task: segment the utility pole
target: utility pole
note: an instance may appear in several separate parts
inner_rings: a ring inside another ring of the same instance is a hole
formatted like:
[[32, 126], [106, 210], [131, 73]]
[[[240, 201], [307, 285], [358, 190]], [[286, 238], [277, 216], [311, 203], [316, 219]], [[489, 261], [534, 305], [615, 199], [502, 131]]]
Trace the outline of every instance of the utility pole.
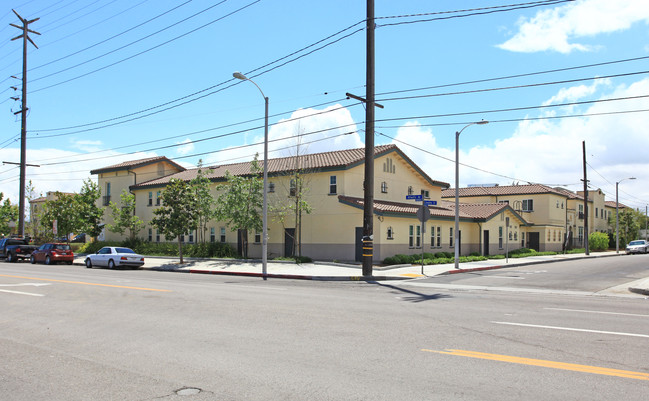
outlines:
[[372, 276], [373, 260], [373, 227], [374, 173], [374, 131], [375, 109], [375, 37], [374, 0], [367, 0], [367, 11], [366, 62], [366, 103], [367, 101], [365, 128], [364, 199], [363, 227], [362, 248], [362, 272], [363, 276]]
[[587, 173], [586, 154], [586, 150], [585, 141], [582, 142], [583, 152], [583, 172], [584, 176], [583, 180], [584, 186], [584, 226], [585, 248], [585, 254], [589, 255], [588, 230], [588, 186]]
[[28, 28], [28, 25], [40, 19], [27, 20], [21, 17], [13, 8], [12, 10], [22, 23], [22, 26], [15, 25], [10, 23], [11, 26], [22, 30], [22, 34], [11, 39], [12, 41], [21, 38], [23, 39], [23, 59], [22, 82], [22, 101], [21, 110], [13, 114], [21, 114], [21, 154], [20, 177], [19, 221], [18, 234], [24, 236], [25, 214], [25, 184], [26, 162], [26, 134], [27, 104], [26, 100], [27, 96], [27, 40], [38, 49], [38, 48], [27, 33], [31, 33], [39, 35], [41, 34]]

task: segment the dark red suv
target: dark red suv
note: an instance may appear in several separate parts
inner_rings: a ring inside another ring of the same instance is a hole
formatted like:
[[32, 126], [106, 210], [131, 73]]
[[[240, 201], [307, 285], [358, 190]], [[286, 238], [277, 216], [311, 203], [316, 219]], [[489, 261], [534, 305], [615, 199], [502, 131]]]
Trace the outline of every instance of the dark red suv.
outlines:
[[74, 255], [69, 245], [62, 243], [46, 243], [41, 246], [31, 254], [30, 260], [32, 264], [39, 262], [43, 262], [47, 265], [54, 264], [58, 262], [64, 262], [71, 265], [74, 259]]

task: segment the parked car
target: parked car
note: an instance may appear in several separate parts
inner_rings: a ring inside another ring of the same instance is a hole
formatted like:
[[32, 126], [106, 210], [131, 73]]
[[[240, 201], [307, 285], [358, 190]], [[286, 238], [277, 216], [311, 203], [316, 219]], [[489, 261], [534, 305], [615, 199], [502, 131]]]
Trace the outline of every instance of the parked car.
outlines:
[[93, 266], [113, 268], [125, 266], [130, 267], [141, 267], [144, 263], [144, 257], [134, 252], [132, 249], [123, 247], [103, 247], [94, 254], [88, 255], [85, 260], [85, 264], [87, 268], [92, 268]]
[[86, 235], [85, 233], [81, 233], [77, 235], [69, 242], [76, 243], [85, 243], [86, 241]]
[[39, 247], [35, 245], [30, 245], [31, 241], [29, 237], [13, 237], [0, 240], [0, 258], [6, 258], [6, 262], [15, 262], [20, 259], [24, 259], [29, 258], [32, 252]]
[[629, 243], [626, 247], [626, 254], [639, 253], [645, 253], [649, 252], [649, 242], [645, 240], [634, 240]]
[[42, 245], [31, 254], [30, 261], [33, 265], [38, 262], [48, 265], [55, 264], [59, 262], [64, 262], [70, 265], [74, 261], [74, 256], [73, 252], [68, 244], [60, 243], [47, 243]]

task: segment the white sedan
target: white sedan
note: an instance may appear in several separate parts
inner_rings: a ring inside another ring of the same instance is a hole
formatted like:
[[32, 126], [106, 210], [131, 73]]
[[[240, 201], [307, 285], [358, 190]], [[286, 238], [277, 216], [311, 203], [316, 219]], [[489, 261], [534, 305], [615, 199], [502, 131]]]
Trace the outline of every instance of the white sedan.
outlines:
[[132, 249], [123, 247], [103, 247], [94, 254], [88, 255], [85, 260], [85, 264], [87, 268], [92, 268], [93, 266], [113, 268], [125, 266], [138, 268], [144, 264], [144, 257], [135, 253]]
[[649, 252], [649, 242], [648, 242], [644, 240], [634, 240], [629, 243], [626, 247], [626, 254], [639, 253], [645, 253], [645, 254]]

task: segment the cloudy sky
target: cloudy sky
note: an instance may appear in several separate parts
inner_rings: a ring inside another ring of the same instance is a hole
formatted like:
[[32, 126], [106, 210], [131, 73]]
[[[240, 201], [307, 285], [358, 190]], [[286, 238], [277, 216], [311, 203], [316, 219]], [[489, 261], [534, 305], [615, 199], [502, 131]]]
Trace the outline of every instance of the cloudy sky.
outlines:
[[[28, 167], [28, 178], [38, 191], [78, 191], [91, 169], [151, 155], [165, 155], [186, 166], [240, 162], [262, 152], [264, 100], [257, 86], [231, 77], [238, 70], [254, 80], [269, 100], [271, 158], [301, 153], [364, 147], [364, 107], [344, 93], [365, 96], [365, 1], [238, 0], [212, 1], [97, 0], [17, 0], [4, 2], [0, 14], [0, 160], [18, 163], [20, 156], [19, 102], [22, 72], [22, 41], [10, 41], [22, 32], [9, 24], [21, 25], [11, 8], [27, 19], [41, 18], [29, 27], [42, 35], [29, 34], [39, 48], [28, 45], [28, 79], [27, 162], [41, 167]], [[586, 146], [587, 172], [591, 189], [602, 188], [609, 200], [615, 200], [615, 183], [633, 176], [620, 184], [620, 202], [642, 209], [649, 203], [649, 99], [649, 2], [642, 0], [595, 0], [523, 2], [452, 0], [443, 1], [376, 0], [376, 100], [386, 107], [376, 110], [376, 144], [395, 143], [435, 180], [454, 182], [455, 132], [465, 128], [460, 137], [460, 185], [483, 184], [541, 183], [577, 191], [583, 187], [583, 142]], [[0, 165], [0, 191], [17, 203], [19, 179], [16, 165]], [[484, 118], [490, 124], [465, 127]]]

